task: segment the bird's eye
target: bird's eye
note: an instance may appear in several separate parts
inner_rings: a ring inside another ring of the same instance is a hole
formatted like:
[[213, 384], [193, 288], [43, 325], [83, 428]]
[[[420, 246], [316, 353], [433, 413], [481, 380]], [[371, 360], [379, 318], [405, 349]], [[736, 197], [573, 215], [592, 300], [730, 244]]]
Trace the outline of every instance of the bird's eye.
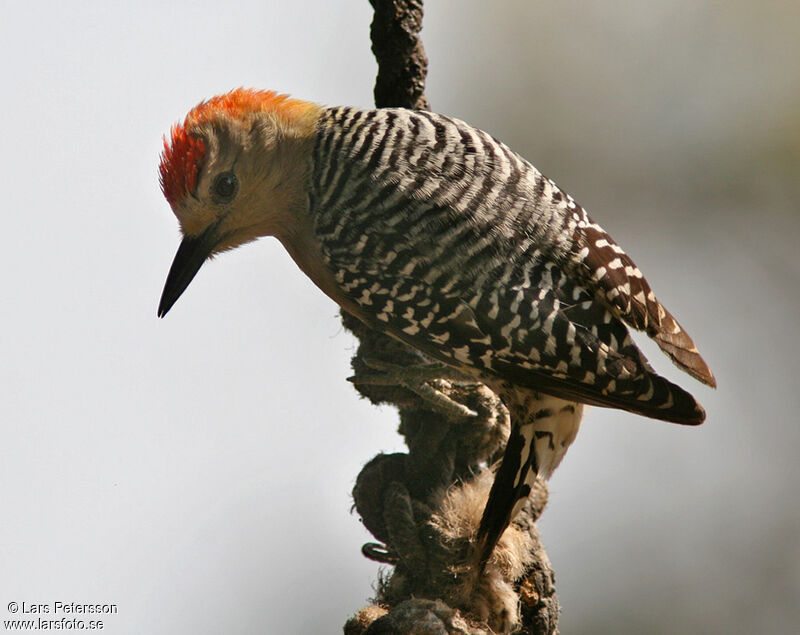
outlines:
[[234, 173], [229, 171], [217, 175], [213, 183], [212, 190], [213, 197], [219, 202], [228, 202], [234, 197], [238, 189], [238, 181]]

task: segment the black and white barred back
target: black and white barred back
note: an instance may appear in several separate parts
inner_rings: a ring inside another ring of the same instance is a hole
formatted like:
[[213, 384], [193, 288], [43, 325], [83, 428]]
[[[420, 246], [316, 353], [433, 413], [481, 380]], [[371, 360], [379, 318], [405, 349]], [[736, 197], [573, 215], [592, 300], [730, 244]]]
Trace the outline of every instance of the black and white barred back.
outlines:
[[698, 423], [703, 412], [690, 395], [654, 374], [621, 321], [647, 331], [684, 370], [711, 384], [714, 379], [688, 336], [657, 300], [634, 263], [572, 198], [505, 145], [462, 122], [431, 113], [396, 109], [365, 111], [349, 108], [329, 109], [320, 124], [311, 187], [311, 208], [325, 257], [343, 290], [382, 328], [437, 358], [568, 399], [626, 409], [648, 416], [685, 423]]
[[[365, 111], [345, 107], [326, 110], [319, 123], [310, 184], [310, 211], [325, 260], [343, 291], [373, 324], [435, 358], [476, 374], [498, 391], [511, 410], [516, 429], [508, 446], [519, 445], [514, 467], [501, 468], [494, 488], [513, 487], [519, 498], [537, 472], [547, 474], [557, 465], [577, 431], [583, 403], [620, 408], [658, 419], [691, 424], [702, 422], [704, 411], [690, 394], [656, 374], [630, 337], [625, 323], [647, 332], [681, 369], [712, 385], [713, 377], [686, 333], [658, 301], [634, 263], [576, 202], [525, 160], [486, 133], [457, 120], [427, 112], [392, 109]], [[525, 451], [536, 438], [535, 452]]]

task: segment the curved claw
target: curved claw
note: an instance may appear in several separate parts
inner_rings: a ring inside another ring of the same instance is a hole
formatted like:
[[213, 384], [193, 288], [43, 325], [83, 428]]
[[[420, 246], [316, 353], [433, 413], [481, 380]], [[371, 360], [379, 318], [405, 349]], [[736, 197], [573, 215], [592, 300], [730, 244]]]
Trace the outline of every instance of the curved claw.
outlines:
[[397, 554], [386, 546], [385, 544], [371, 542], [363, 544], [361, 550], [363, 555], [367, 558], [384, 564], [389, 564], [393, 565], [397, 563], [398, 559]]

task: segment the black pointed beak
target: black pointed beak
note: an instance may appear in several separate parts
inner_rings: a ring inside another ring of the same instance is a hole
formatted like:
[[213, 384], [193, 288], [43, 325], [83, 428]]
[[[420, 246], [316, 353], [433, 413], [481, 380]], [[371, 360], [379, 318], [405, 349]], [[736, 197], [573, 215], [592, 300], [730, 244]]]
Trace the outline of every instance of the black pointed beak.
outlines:
[[161, 297], [158, 309], [158, 317], [164, 317], [186, 289], [205, 261], [211, 254], [217, 241], [216, 225], [212, 225], [200, 235], [195, 237], [187, 236], [182, 240], [169, 271]]

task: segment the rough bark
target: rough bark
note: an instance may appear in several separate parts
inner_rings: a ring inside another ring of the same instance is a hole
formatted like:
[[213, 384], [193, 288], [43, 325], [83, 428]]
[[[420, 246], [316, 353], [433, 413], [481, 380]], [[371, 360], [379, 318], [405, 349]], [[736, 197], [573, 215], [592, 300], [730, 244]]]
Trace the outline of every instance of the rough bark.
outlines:
[[[508, 630], [533, 635], [557, 633], [559, 607], [555, 590], [554, 575], [534, 522], [547, 502], [547, 487], [540, 483], [527, 506], [506, 533], [497, 550], [498, 555], [480, 578], [471, 560], [474, 537], [492, 478], [487, 466], [500, 458], [509, 430], [509, 413], [494, 393], [482, 384], [460, 379], [444, 368], [419, 380], [414, 370], [431, 362], [420, 353], [342, 313], [343, 323], [361, 342], [351, 364], [355, 373], [351, 380], [361, 394], [375, 403], [396, 405], [400, 415], [399, 432], [404, 436], [409, 452], [376, 456], [360, 471], [353, 493], [355, 506], [366, 528], [381, 542], [364, 545], [363, 555], [394, 567], [379, 579], [376, 599], [347, 622], [343, 630], [347, 635], [402, 633], [475, 635]], [[375, 12], [370, 34], [379, 69], [374, 92], [376, 107], [428, 108], [424, 90], [428, 62], [420, 38], [423, 11], [422, 0], [370, 0]]]
[[402, 107], [418, 109], [428, 109], [428, 103], [424, 93], [428, 62], [419, 34], [422, 28], [423, 8], [422, 0], [369, 0], [374, 10], [374, 17], [371, 27], [372, 50], [378, 62], [378, 72], [374, 93], [376, 107]]

